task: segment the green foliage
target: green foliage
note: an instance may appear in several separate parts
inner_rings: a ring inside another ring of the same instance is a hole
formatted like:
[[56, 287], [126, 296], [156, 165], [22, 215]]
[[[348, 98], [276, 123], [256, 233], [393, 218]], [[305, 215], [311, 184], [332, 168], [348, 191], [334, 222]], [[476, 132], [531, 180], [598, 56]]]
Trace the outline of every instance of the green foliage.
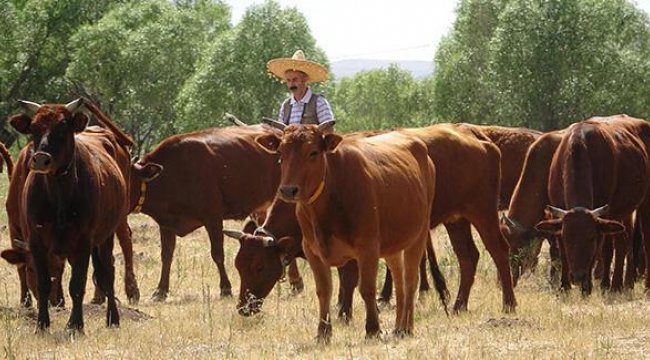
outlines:
[[207, 1], [184, 2], [177, 6], [165, 0], [155, 0], [127, 4], [117, 7], [107, 14], [96, 24], [84, 27], [73, 36], [71, 43], [74, 50], [67, 74], [73, 81], [79, 82], [102, 100], [104, 109], [120, 122], [135, 139], [138, 150], [146, 149], [165, 137], [178, 132], [180, 128], [176, 122], [177, 112], [174, 102], [182, 85], [193, 73], [202, 49], [219, 35], [229, 28], [230, 12], [224, 4]]
[[484, 122], [526, 126], [547, 130], [565, 127], [571, 123], [596, 115], [607, 115], [622, 112], [647, 119], [650, 114], [650, 104], [647, 100], [650, 89], [646, 80], [650, 74], [650, 29], [646, 14], [625, 0], [514, 0], [506, 1], [484, 0], [463, 0], [459, 8], [459, 15], [451, 35], [442, 42], [436, 57], [436, 108], [440, 117], [454, 121]]
[[430, 123], [433, 118], [433, 83], [432, 79], [417, 81], [406, 71], [393, 64], [386, 69], [366, 71], [349, 78], [344, 78], [334, 86], [334, 96], [330, 99], [337, 122], [337, 130], [345, 132], [350, 131], [394, 128], [424, 125]]
[[222, 118], [224, 112], [231, 112], [243, 120], [252, 123], [259, 122], [262, 116], [276, 117], [281, 103], [288, 96], [286, 86], [267, 74], [266, 63], [273, 58], [290, 57], [298, 49], [302, 49], [308, 59], [318, 62], [328, 67], [328, 62], [323, 52], [317, 48], [304, 16], [294, 8], [281, 8], [275, 1], [268, 1], [263, 4], [250, 7], [239, 24], [227, 35], [214, 42], [203, 55], [196, 72], [185, 84], [177, 99], [183, 131], [224, 124]]

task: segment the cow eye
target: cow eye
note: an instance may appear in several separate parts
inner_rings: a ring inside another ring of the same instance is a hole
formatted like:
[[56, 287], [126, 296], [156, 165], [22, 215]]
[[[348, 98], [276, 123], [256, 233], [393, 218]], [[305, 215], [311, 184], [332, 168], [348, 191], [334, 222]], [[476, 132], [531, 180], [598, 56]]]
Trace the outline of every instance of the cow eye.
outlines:
[[310, 159], [314, 159], [318, 155], [318, 151], [314, 150], [310, 152], [308, 156], [309, 156]]

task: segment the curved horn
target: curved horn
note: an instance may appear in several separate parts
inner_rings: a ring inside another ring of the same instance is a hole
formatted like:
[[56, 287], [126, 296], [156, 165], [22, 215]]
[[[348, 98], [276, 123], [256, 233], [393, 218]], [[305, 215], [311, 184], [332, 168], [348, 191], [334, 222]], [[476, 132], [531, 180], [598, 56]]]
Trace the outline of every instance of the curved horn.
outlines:
[[609, 212], [609, 206], [607, 203], [606, 205], [590, 211], [591, 214], [595, 217], [599, 217], [605, 215]]
[[239, 240], [244, 234], [242, 231], [229, 229], [223, 229], [223, 234], [232, 238]]
[[13, 239], [13, 244], [18, 248], [25, 250], [29, 250], [29, 246], [27, 242], [17, 239]]
[[21, 106], [28, 114], [28, 115], [32, 116], [39, 110], [42, 105], [34, 102], [23, 100], [18, 100], [18, 102]]
[[270, 118], [264, 117], [262, 119], [262, 123], [266, 124], [270, 126], [284, 131], [287, 126], [287, 125], [282, 122]]
[[526, 228], [522, 225], [516, 221], [504, 214], [502, 214], [501, 221], [504, 224], [508, 227], [511, 233], [522, 233], [526, 231]]
[[265, 247], [269, 247], [277, 245], [277, 244], [276, 240], [272, 237], [268, 236], [262, 238], [262, 243], [264, 246]]
[[84, 104], [83, 99], [84, 98], [79, 98], [73, 101], [72, 101], [65, 105], [66, 108], [73, 114], [80, 110], [81, 110], [81, 106]]
[[561, 219], [562, 218], [567, 214], [567, 211], [560, 208], [549, 205], [547, 205], [546, 208], [553, 216]]
[[230, 113], [226, 112], [223, 117], [224, 120], [227, 120], [233, 123], [234, 125], [239, 126], [244, 126], [248, 125], [237, 118], [237, 117]]
[[336, 122], [335, 120], [330, 120], [319, 124], [318, 127], [318, 129], [322, 132], [332, 129]]

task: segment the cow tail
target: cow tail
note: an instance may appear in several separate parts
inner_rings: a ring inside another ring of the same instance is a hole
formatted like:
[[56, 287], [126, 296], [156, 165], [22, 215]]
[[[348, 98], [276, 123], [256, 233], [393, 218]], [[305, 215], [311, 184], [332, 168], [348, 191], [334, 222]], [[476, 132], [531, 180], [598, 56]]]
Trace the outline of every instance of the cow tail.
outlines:
[[[0, 153], [7, 167], [7, 175], [10, 180], [14, 169], [14, 164], [11, 156], [8, 150], [5, 146], [5, 145], [0, 142]], [[0, 166], [0, 170], [1, 172], [1, 168]]]
[[635, 219], [632, 238], [632, 252], [633, 262], [635, 270], [635, 279], [638, 278], [638, 274], [644, 273], [638, 271], [643, 269], [648, 264], [642, 264], [644, 259], [643, 257], [644, 249], [642, 248], [643, 244], [643, 238], [641, 218], [638, 213], [635, 215]]
[[427, 245], [426, 252], [428, 261], [430, 266], [430, 270], [434, 281], [434, 286], [438, 294], [446, 314], [449, 315], [448, 310], [448, 301], [450, 297], [450, 294], [447, 287], [445, 279], [438, 265], [434, 249], [432, 243], [431, 239], [427, 240]]

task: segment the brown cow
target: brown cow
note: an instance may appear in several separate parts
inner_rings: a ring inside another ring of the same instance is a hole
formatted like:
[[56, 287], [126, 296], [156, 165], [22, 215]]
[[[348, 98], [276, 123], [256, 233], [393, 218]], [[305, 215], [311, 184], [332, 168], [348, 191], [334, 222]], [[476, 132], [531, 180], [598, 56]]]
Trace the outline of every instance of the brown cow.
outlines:
[[53, 256], [67, 258], [72, 268], [72, 272], [69, 291], [73, 302], [71, 315], [66, 328], [74, 332], [83, 330], [84, 325], [82, 307], [89, 262], [92, 253], [94, 277], [98, 285], [108, 297], [107, 316], [106, 320], [107, 326], [119, 326], [119, 315], [114, 295], [113, 236], [118, 225], [127, 214], [127, 189], [125, 180], [118, 164], [113, 157], [120, 145], [109, 131], [103, 136], [90, 136], [76, 135], [86, 128], [88, 117], [78, 111], [82, 101], [77, 100], [66, 105], [48, 104], [44, 105], [28, 102], [20, 102], [31, 115], [24, 114], [13, 116], [10, 120], [11, 125], [21, 133], [31, 135], [34, 151], [29, 160], [30, 170], [26, 177], [20, 210], [20, 228], [27, 239], [38, 281], [38, 329], [45, 330], [50, 324], [47, 299], [50, 294], [51, 282], [48, 263]]
[[[635, 269], [632, 261], [628, 261], [625, 279], [623, 284], [623, 270], [625, 257], [631, 252], [632, 226], [632, 214], [636, 209], [644, 224], [650, 219], [650, 198], [647, 193], [650, 186], [650, 161], [648, 153], [650, 146], [650, 125], [646, 121], [621, 115], [602, 118], [593, 118], [571, 125], [566, 131], [554, 155], [549, 171], [549, 210], [555, 218], [542, 221], [536, 225], [537, 230], [559, 235], [562, 264], [562, 289], [569, 289], [571, 282], [580, 284], [582, 293], [586, 295], [592, 291], [592, 271], [594, 262], [602, 247], [604, 239], [612, 241], [615, 251], [615, 265], [611, 286], [614, 291], [633, 287]], [[609, 265], [605, 258], [603, 278], [609, 278]], [[649, 242], [650, 230], [643, 227], [645, 245]], [[646, 277], [646, 290], [650, 282]], [[646, 252], [646, 262], [650, 255]]]
[[548, 201], [548, 177], [550, 165], [554, 154], [563, 136], [563, 130], [545, 133], [529, 147], [521, 174], [514, 191], [507, 214], [503, 216], [503, 232], [510, 246], [511, 265], [513, 269], [513, 279], [516, 283], [520, 275], [533, 268], [536, 263], [542, 243], [534, 240], [545, 236], [551, 245], [552, 257], [551, 275], [553, 279], [557, 270], [558, 253], [557, 242], [554, 235], [540, 233], [533, 227], [544, 218], [545, 214], [544, 209]]
[[278, 156], [262, 150], [254, 141], [256, 137], [278, 131], [265, 125], [217, 128], [173, 136], [165, 140], [132, 166], [130, 207], [133, 212], [140, 212], [149, 215], [160, 225], [162, 269], [158, 287], [152, 296], [153, 300], [160, 301], [166, 299], [169, 289], [169, 275], [177, 236], [184, 236], [204, 225], [210, 238], [212, 259], [219, 269], [221, 296], [231, 296], [231, 286], [224, 264], [222, 221], [226, 219], [243, 219], [254, 211], [268, 207], [273, 200], [279, 180]]
[[359, 289], [366, 306], [366, 334], [371, 337], [379, 335], [380, 329], [375, 295], [378, 260], [382, 256], [396, 275], [397, 303], [395, 331], [397, 335], [412, 334], [415, 294], [418, 277], [418, 267], [406, 265], [420, 262], [429, 236], [428, 221], [435, 188], [435, 171], [424, 144], [415, 138], [398, 133], [390, 133], [372, 137], [342, 139], [339, 135], [328, 133], [328, 123], [318, 125], [291, 125], [286, 128], [282, 137], [272, 134], [259, 137], [256, 141], [271, 153], [280, 152], [282, 175], [278, 195], [282, 200], [297, 203], [296, 213], [303, 235], [303, 249], [314, 274], [319, 299], [320, 317], [317, 337], [324, 342], [331, 338], [330, 303], [332, 288], [330, 266], [339, 266], [352, 259], [356, 259], [359, 269]]
[[[29, 163], [33, 145], [30, 141], [21, 151], [16, 163], [16, 171], [12, 174], [7, 195], [6, 207], [10, 234], [12, 241], [12, 249], [3, 251], [1, 256], [11, 263], [17, 265], [20, 283], [20, 303], [27, 307], [31, 307], [31, 298], [29, 290], [38, 298], [34, 269], [28, 266], [28, 250], [25, 237], [20, 228], [20, 209], [25, 181], [29, 172]], [[127, 147], [132, 145], [130, 138], [114, 125], [112, 121], [90, 102], [84, 100], [83, 105], [97, 118], [100, 125], [107, 128], [120, 146], [115, 147], [111, 143], [106, 147], [107, 151], [115, 151], [114, 157], [126, 179], [130, 168], [130, 159]], [[116, 233], [123, 253], [125, 270], [125, 290], [129, 303], [137, 303], [139, 299], [139, 291], [133, 268], [133, 256], [131, 231], [125, 216], [118, 226]], [[49, 298], [51, 305], [63, 307], [65, 303], [61, 283], [65, 262], [53, 256], [50, 260], [50, 273], [53, 279], [52, 290]], [[89, 127], [78, 136], [88, 137], [97, 136], [100, 141], [106, 136], [103, 130], [96, 127]], [[96, 285], [92, 303], [103, 303], [105, 296]], [[26, 276], [26, 272], [32, 273], [31, 277]]]

